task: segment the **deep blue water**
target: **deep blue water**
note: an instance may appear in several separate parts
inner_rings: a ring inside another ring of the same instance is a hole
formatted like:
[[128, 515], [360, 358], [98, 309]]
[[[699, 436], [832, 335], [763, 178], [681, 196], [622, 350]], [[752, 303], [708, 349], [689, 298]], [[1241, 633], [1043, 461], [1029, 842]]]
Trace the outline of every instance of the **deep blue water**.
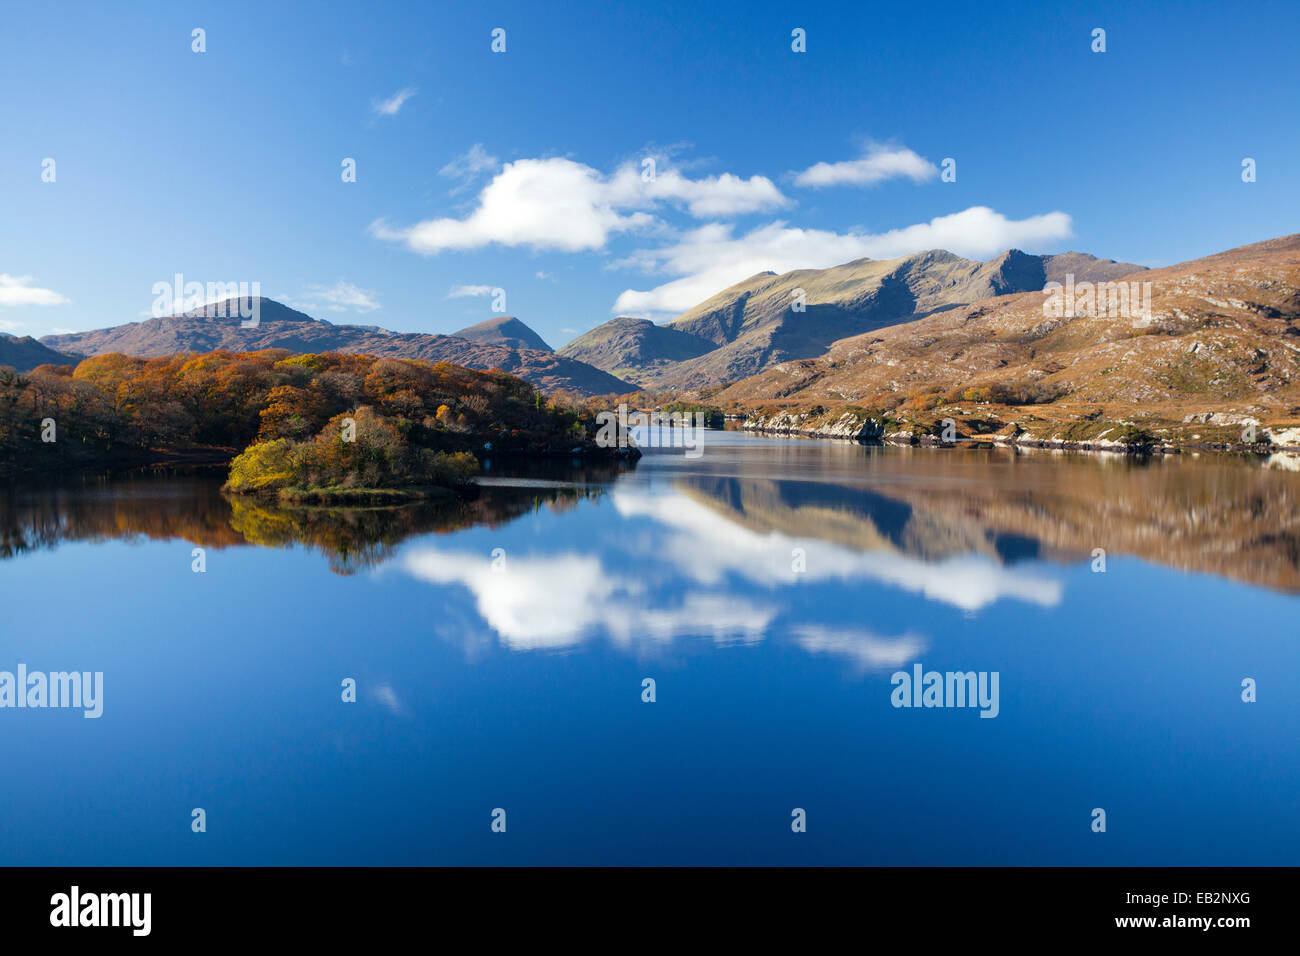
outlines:
[[[248, 544], [248, 517], [236, 535], [214, 480], [186, 477], [7, 491], [0, 669], [103, 671], [103, 717], [86, 720], [78, 710], [0, 709], [0, 863], [25, 865], [356, 864], [1295, 864], [1300, 861], [1300, 608], [1294, 511], [1300, 474], [1255, 463], [1191, 457], [1142, 464], [1098, 456], [879, 448], [712, 433], [700, 460], [655, 451], [612, 480], [572, 470], [485, 487], [478, 522], [435, 518], [363, 561], [311, 545]], [[988, 720], [972, 708], [894, 708], [890, 674], [920, 661], [926, 670], [999, 672], [999, 714]], [[1092, 571], [1092, 547], [1107, 548], [1106, 573]], [[191, 571], [193, 547], [206, 547], [206, 572]], [[207, 832], [191, 832], [191, 810], [206, 810]], [[806, 810], [807, 832], [791, 832], [792, 809]], [[491, 832], [493, 808], [506, 810], [506, 833]], [[1257, 702], [1241, 701], [1245, 677], [1257, 680]], [[340, 700], [346, 677], [357, 680], [357, 702]], [[1090, 828], [1096, 807], [1107, 811], [1106, 833]], [[656, 702], [641, 701], [645, 677], [656, 681]]]

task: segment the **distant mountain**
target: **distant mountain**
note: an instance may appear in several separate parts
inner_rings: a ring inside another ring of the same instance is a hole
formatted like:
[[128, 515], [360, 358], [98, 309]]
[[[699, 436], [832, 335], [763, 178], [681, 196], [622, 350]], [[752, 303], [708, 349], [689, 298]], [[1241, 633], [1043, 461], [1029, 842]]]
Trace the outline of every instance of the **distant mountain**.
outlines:
[[[1272, 422], [1296, 422], [1300, 414], [1300, 238], [1298, 234], [1229, 250], [1209, 257], [1128, 276], [1125, 285], [1150, 283], [1150, 317], [1112, 314], [1104, 303], [1060, 315], [1047, 314], [1043, 292], [999, 295], [841, 340], [821, 357], [779, 363], [725, 388], [716, 399], [752, 408], [777, 405], [790, 409], [896, 409], [888, 414], [913, 419], [969, 413], [1010, 419], [1031, 413], [1055, 421], [1114, 422], [1120, 418], [1154, 418], [1194, 424], [1189, 432], [1212, 433], [1204, 424], [1240, 422], [1245, 415]], [[1049, 266], [1048, 277], [1067, 267], [1081, 281], [1078, 261]], [[1012, 411], [994, 411], [988, 403], [1012, 406]]]
[[[476, 369], [498, 368], [516, 375], [545, 390], [564, 389], [587, 395], [622, 393], [633, 390], [633, 386], [583, 362], [557, 355], [549, 350], [470, 340], [464, 337], [422, 333], [398, 333], [371, 326], [337, 325], [316, 319], [273, 300], [260, 298], [259, 326], [243, 329], [237, 310], [211, 306], [202, 311], [168, 316], [88, 332], [44, 337], [40, 342], [51, 348], [90, 356], [114, 352], [143, 357], [159, 357], [182, 352], [206, 352], [221, 348], [239, 352], [281, 347], [299, 353], [333, 351], [452, 362]], [[521, 321], [517, 327], [537, 338]], [[228, 311], [235, 317], [220, 317]]]
[[[860, 260], [825, 269], [798, 270], [782, 274], [760, 273], [721, 292], [663, 326], [630, 327], [626, 318], [612, 320], [563, 347], [559, 354], [587, 362], [647, 387], [697, 387], [732, 382], [787, 360], [820, 356], [839, 339], [914, 320], [938, 310], [1012, 292], [1041, 291], [1045, 284], [1072, 274], [1076, 282], [1105, 280], [1140, 271], [1143, 267], [1078, 253], [1039, 256], [1010, 250], [986, 262], [968, 260], [940, 249], [891, 260]], [[671, 360], [659, 343], [675, 332], [689, 336], [675, 340], [679, 354]]]
[[554, 351], [536, 332], [516, 317], [502, 316], [483, 321], [454, 333], [454, 336], [478, 343], [536, 350], [547, 352]]
[[0, 367], [10, 367], [19, 372], [27, 372], [40, 365], [47, 364], [59, 365], [66, 364], [76, 364], [78, 357], [63, 354], [45, 346], [30, 336], [20, 338], [0, 333]]
[[647, 319], [618, 317], [578, 337], [559, 350], [558, 354], [582, 361], [611, 373], [632, 381], [653, 376], [658, 372], [670, 373], [676, 363], [696, 358], [716, 348], [715, 343], [688, 332], [655, 324]]

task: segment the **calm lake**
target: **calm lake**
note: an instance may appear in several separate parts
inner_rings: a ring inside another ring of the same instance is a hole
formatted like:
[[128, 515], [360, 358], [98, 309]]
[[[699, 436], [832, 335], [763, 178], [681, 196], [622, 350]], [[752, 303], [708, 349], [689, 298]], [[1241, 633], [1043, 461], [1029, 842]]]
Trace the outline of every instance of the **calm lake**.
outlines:
[[[1183, 455], [1148, 459], [1032, 451], [876, 447], [709, 432], [700, 458], [654, 449], [629, 469], [493, 468], [473, 501], [386, 509], [286, 510], [222, 497], [220, 473], [87, 479], [0, 491], [1, 670], [102, 672], [102, 717], [87, 720], [82, 709], [0, 708], [0, 863], [9, 865], [368, 864], [1295, 864], [1300, 862], [1300, 476], [1293, 461]], [[893, 674], [932, 671], [997, 675], [996, 706], [895, 706]], [[203, 808], [207, 831], [192, 831], [194, 809]]]

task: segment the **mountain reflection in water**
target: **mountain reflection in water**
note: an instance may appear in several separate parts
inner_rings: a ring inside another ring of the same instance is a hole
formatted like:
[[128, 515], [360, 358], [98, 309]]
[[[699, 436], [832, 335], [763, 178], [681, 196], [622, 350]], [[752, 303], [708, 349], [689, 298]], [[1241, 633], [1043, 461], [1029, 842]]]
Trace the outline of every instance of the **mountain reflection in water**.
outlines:
[[[637, 468], [585, 468], [578, 464], [545, 463], [488, 473], [477, 494], [464, 500], [383, 506], [286, 507], [259, 499], [224, 496], [217, 471], [142, 472], [120, 477], [89, 476], [44, 486], [14, 485], [0, 489], [0, 558], [11, 558], [67, 540], [182, 539], [204, 548], [308, 546], [328, 555], [331, 570], [346, 574], [389, 561], [407, 538], [509, 523], [541, 507], [559, 512], [611, 493], [620, 515], [647, 517], [688, 537], [666, 543], [687, 563], [729, 563], [770, 566], [778, 578], [790, 555], [774, 542], [811, 542], [834, 549], [835, 562], [874, 567], [880, 576], [919, 579], [925, 567], [952, 569], [961, 558], [983, 557], [1000, 569], [1028, 560], [1067, 563], [1090, 559], [1094, 550], [1300, 594], [1300, 474], [1229, 456], [1149, 458], [1011, 450], [885, 448], [820, 442], [768, 440], [715, 432], [714, 447], [698, 462], [652, 451]], [[1052, 587], [1030, 586], [1020, 596], [1040, 603], [1051, 601]]]

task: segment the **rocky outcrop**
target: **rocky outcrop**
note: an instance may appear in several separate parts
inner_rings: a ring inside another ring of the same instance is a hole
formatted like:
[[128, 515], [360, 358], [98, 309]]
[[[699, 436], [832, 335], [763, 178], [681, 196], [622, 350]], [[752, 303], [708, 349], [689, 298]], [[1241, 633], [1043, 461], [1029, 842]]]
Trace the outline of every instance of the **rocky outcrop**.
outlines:
[[883, 422], [847, 411], [832, 419], [807, 413], [779, 412], [770, 416], [759, 415], [746, 419], [741, 427], [745, 430], [764, 433], [859, 441], [880, 440], [883, 436]]
[[1106, 452], [1125, 454], [1175, 454], [1184, 450], [1219, 451], [1258, 455], [1300, 452], [1300, 427], [1255, 430], [1255, 442], [1247, 441], [1250, 433], [1234, 424], [1190, 430], [1172, 424], [1153, 430], [1132, 421], [1109, 422], [1095, 419], [1083, 422], [1062, 423], [1039, 419], [1004, 422], [990, 415], [972, 415], [954, 412], [954, 417], [923, 416], [913, 420], [874, 416], [862, 410], [817, 410], [785, 410], [751, 415], [741, 424], [744, 430], [759, 433], [893, 444], [950, 447], [976, 445]]

